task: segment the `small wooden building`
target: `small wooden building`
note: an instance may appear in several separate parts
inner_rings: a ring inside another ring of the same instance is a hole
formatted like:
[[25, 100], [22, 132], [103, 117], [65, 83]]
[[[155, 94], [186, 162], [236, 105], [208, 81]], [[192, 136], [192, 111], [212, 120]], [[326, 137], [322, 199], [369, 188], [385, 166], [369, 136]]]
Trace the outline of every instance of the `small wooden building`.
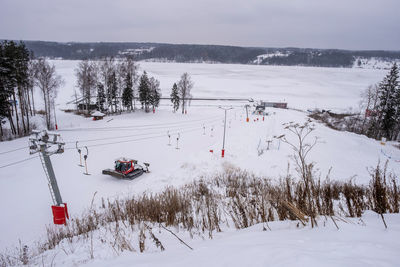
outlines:
[[93, 120], [102, 120], [105, 115], [106, 114], [101, 113], [103, 112], [97, 111], [92, 114]]
[[258, 106], [269, 107], [278, 108], [287, 109], [287, 103], [283, 102], [267, 102], [261, 101], [261, 102]]

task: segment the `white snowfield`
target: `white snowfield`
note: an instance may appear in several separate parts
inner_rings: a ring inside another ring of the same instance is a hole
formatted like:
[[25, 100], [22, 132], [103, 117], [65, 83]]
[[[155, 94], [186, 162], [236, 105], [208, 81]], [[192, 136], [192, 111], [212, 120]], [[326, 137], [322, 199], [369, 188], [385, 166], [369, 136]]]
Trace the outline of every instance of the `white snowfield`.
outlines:
[[[386, 215], [392, 227], [392, 231], [384, 231], [379, 215], [369, 212], [360, 219], [351, 219], [344, 222], [338, 222], [339, 231], [335, 226], [332, 221], [323, 219], [319, 222], [321, 226], [315, 229], [296, 227], [296, 222], [273, 222], [269, 223], [271, 230], [263, 231], [261, 223], [243, 230], [227, 232], [216, 235], [212, 241], [184, 239], [195, 248], [192, 252], [165, 233], [160, 234], [168, 247], [163, 253], [125, 253], [117, 258], [105, 261], [101, 256], [84, 266], [113, 266], [117, 267], [128, 266], [159, 266], [178, 267], [191, 266], [195, 267], [212, 266], [252, 266], [256, 267], [269, 266], [329, 266], [333, 267], [340, 266], [358, 267], [373, 266], [398, 266], [398, 242], [400, 227], [399, 215]], [[68, 265], [74, 264], [69, 260]]]
[[[301, 123], [308, 119], [305, 111], [274, 109], [269, 109], [270, 116], [266, 116], [263, 121], [261, 116], [251, 115], [249, 124], [245, 122], [244, 102], [207, 102], [193, 101], [186, 114], [173, 113], [168, 101], [164, 101], [155, 114], [140, 111], [116, 116], [107, 116], [102, 120], [96, 121], [60, 111], [72, 97], [75, 87], [74, 69], [78, 61], [53, 61], [66, 82], [57, 99], [57, 116], [59, 132], [66, 143], [66, 149], [63, 154], [51, 156], [62, 197], [72, 215], [78, 215], [89, 206], [94, 194], [96, 204], [103, 198], [119, 198], [143, 192], [157, 192], [170, 185], [180, 186], [202, 176], [207, 177], [222, 169], [223, 163], [229, 163], [257, 174], [277, 180], [286, 175], [289, 162], [291, 174], [296, 175], [290, 156], [293, 152], [289, 146], [279, 141], [273, 137], [285, 134], [291, 139], [281, 124], [293, 121]], [[58, 264], [72, 265], [76, 262], [87, 263], [92, 266], [123, 266], [127, 265], [150, 266], [291, 266], [398, 266], [398, 256], [396, 251], [400, 246], [399, 214], [387, 216], [389, 229], [385, 231], [379, 217], [371, 213], [363, 218], [366, 226], [360, 226], [355, 219], [350, 223], [341, 223], [339, 231], [330, 223], [315, 229], [297, 229], [291, 222], [275, 222], [271, 224], [272, 231], [264, 232], [259, 225], [245, 230], [224, 232], [212, 240], [193, 240], [194, 251], [189, 251], [174, 239], [166, 251], [161, 253], [135, 254], [127, 253], [120, 257], [87, 261], [82, 255], [76, 261], [59, 256]], [[173, 83], [177, 81], [183, 72], [190, 73], [195, 84], [193, 97], [236, 97], [288, 102], [289, 107], [304, 110], [317, 107], [322, 109], [345, 110], [350, 107], [357, 108], [360, 92], [370, 84], [380, 82], [387, 71], [378, 70], [203, 64], [155, 63], [142, 62], [140, 68], [161, 81], [162, 94], [168, 97]], [[18, 164], [0, 169], [0, 250], [16, 244], [20, 239], [23, 244], [31, 245], [45, 234], [45, 226], [52, 223], [51, 198], [39, 158], [28, 154], [27, 138], [0, 143], [0, 166], [28, 158], [33, 158]], [[382, 152], [392, 157], [388, 163], [388, 171], [400, 174], [400, 150], [389, 144], [383, 146], [377, 141], [351, 133], [335, 131], [315, 122], [315, 130], [309, 140], [318, 137], [318, 143], [309, 156], [309, 161], [314, 161], [323, 179], [331, 167], [330, 180], [352, 180], [364, 185], [370, 180], [368, 169], [389, 159]], [[142, 162], [149, 162], [151, 172], [131, 181], [118, 179], [101, 174], [102, 169], [113, 167], [114, 160], [122, 156], [132, 158]], [[223, 112], [217, 105], [232, 105], [235, 109], [228, 111], [225, 159], [221, 158], [223, 127]], [[76, 140], [81, 147], [87, 146], [89, 153], [87, 163], [90, 175], [84, 175], [84, 168], [77, 166], [80, 162], [79, 155], [75, 148]], [[257, 151], [264, 147], [264, 153], [259, 156]], [[271, 141], [270, 149], [266, 151], [267, 141]]]

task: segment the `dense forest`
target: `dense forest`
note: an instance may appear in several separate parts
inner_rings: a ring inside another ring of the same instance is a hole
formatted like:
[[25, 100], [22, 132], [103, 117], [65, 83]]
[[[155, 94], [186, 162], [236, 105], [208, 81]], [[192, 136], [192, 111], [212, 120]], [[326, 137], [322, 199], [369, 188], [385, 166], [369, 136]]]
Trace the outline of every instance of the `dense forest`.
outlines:
[[354, 56], [350, 52], [335, 50], [312, 50], [311, 49], [302, 51], [300, 50], [286, 51], [285, 56], [274, 56], [266, 58], [261, 61], [261, 64], [272, 65], [284, 65], [288, 66], [295, 65], [312, 66], [335, 67], [352, 67], [354, 60]]
[[227, 63], [252, 64], [277, 65], [294, 65], [328, 67], [352, 67], [357, 57], [368, 58], [378, 58], [389, 61], [400, 60], [400, 51], [357, 51], [330, 49], [277, 48], [245, 47], [213, 45], [201, 45], [146, 43], [125, 42], [117, 43], [108, 42], [88, 43], [84, 43], [70, 42], [66, 43], [39, 41], [24, 41], [27, 48], [33, 52], [35, 56], [40, 57], [70, 59], [80, 60], [87, 59], [97, 59], [105, 57], [124, 57], [128, 55], [135, 60], [148, 60], [163, 61], [186, 62], [204, 62]]

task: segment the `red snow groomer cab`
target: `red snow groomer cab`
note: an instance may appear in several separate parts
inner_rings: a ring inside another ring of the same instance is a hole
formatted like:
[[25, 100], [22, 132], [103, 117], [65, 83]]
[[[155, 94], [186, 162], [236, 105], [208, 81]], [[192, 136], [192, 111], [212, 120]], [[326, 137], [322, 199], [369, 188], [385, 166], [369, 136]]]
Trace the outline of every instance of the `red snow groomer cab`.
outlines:
[[110, 169], [106, 169], [102, 171], [103, 174], [110, 175], [117, 178], [124, 179], [129, 179], [131, 180], [138, 177], [144, 173], [145, 172], [149, 172], [149, 168], [148, 170], [149, 164], [147, 163], [142, 163], [146, 166], [144, 167], [142, 166], [137, 163], [137, 160], [130, 159], [122, 157], [116, 160], [115, 159], [115, 163], [114, 170]]

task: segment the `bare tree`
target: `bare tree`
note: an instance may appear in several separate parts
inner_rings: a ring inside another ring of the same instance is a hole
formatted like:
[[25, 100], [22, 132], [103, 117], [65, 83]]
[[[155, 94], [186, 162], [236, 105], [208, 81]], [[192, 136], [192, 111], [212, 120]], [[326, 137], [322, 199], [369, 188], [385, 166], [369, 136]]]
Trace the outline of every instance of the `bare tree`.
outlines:
[[365, 128], [367, 122], [367, 118], [369, 117], [373, 117], [376, 115], [377, 109], [379, 102], [379, 88], [376, 84], [368, 86], [361, 94], [360, 107], [361, 112], [364, 112], [364, 114], [361, 129], [362, 133], [365, 133], [366, 129]]
[[85, 102], [87, 112], [89, 113], [90, 106], [91, 102], [91, 98], [95, 91], [97, 87], [97, 67], [95, 63], [91, 61], [87, 60], [82, 60], [79, 64], [77, 68], [76, 67], [75, 72], [77, 79], [77, 86], [80, 90]]
[[186, 105], [188, 100], [189, 102], [192, 97], [191, 92], [192, 87], [193, 89], [194, 84], [189, 74], [187, 73], [183, 73], [179, 82], [178, 83], [179, 98], [180, 98], [182, 105], [182, 114], [184, 114]]
[[101, 81], [104, 87], [106, 96], [106, 106], [111, 108], [111, 112], [112, 110], [112, 101], [110, 84], [110, 80], [113, 73], [115, 72], [116, 66], [114, 58], [110, 57], [106, 57], [99, 61], [99, 65], [98, 67]]
[[35, 64], [35, 85], [40, 88], [44, 101], [45, 107], [46, 125], [49, 130], [53, 129], [53, 124], [51, 124], [51, 111], [54, 107], [54, 101], [57, 95], [59, 87], [64, 83], [60, 75], [57, 75], [54, 65], [50, 65], [46, 59], [42, 58], [37, 60]]
[[29, 110], [31, 114], [31, 116], [36, 115], [35, 109], [34, 98], [33, 91], [34, 93], [35, 79], [35, 62], [31, 60], [28, 65], [28, 81], [26, 87], [26, 92], [28, 100], [29, 106]]
[[376, 138], [378, 135], [380, 130], [379, 123], [379, 103], [380, 105], [379, 90], [380, 90], [378, 85], [374, 84], [369, 86], [361, 93], [360, 108], [361, 112], [363, 112], [360, 117], [360, 122], [358, 123], [353, 123], [354, 127], [358, 124], [359, 133], [364, 134], [370, 137]]

